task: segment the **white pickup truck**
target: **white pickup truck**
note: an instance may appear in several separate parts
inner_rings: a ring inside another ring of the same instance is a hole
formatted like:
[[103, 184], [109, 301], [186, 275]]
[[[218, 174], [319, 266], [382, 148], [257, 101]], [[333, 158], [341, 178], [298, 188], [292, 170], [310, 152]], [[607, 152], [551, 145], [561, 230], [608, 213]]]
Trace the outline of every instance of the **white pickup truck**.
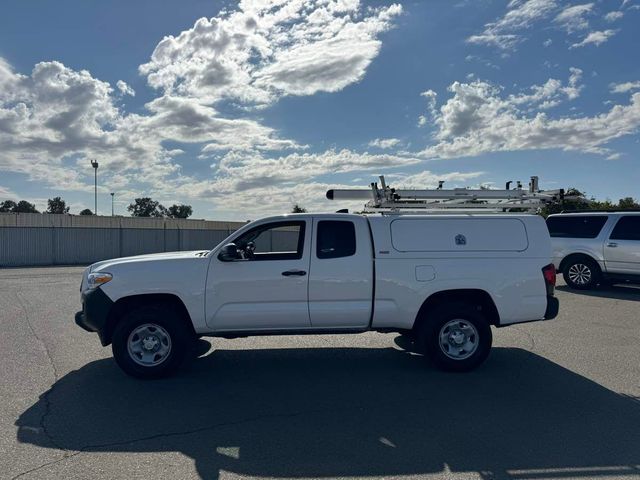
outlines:
[[492, 344], [491, 328], [556, 317], [559, 306], [554, 294], [555, 277], [549, 234], [542, 216], [520, 214], [359, 215], [340, 213], [332, 214], [297, 214], [266, 218], [248, 224], [210, 251], [163, 253], [96, 262], [84, 271], [81, 287], [83, 310], [76, 314], [76, 323], [87, 330], [97, 332], [104, 346], [111, 344], [116, 363], [128, 374], [144, 378], [160, 377], [174, 371], [181, 363], [194, 339], [204, 336], [232, 338], [252, 335], [381, 332], [397, 332], [413, 336], [415, 342], [440, 369], [459, 371], [471, 370], [486, 359]]

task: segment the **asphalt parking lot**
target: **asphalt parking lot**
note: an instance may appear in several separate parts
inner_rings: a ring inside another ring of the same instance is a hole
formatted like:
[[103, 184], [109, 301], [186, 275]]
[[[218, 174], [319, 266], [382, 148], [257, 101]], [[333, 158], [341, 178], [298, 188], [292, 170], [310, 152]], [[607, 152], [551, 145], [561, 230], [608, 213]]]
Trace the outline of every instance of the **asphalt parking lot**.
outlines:
[[396, 334], [369, 334], [342, 336], [267, 337], [232, 340], [213, 339], [213, 348], [204, 343], [200, 357], [175, 378], [143, 383], [127, 377], [112, 362], [110, 349], [101, 347], [96, 336], [74, 326], [73, 315], [79, 308], [79, 283], [81, 268], [0, 269], [0, 478], [84, 479], [189, 478], [472, 478], [495, 479], [589, 478], [640, 478], [640, 288], [619, 285], [581, 294], [558, 287], [561, 309], [559, 319], [494, 330], [494, 350], [484, 366], [470, 374], [447, 374], [435, 370], [419, 356], [405, 350]]

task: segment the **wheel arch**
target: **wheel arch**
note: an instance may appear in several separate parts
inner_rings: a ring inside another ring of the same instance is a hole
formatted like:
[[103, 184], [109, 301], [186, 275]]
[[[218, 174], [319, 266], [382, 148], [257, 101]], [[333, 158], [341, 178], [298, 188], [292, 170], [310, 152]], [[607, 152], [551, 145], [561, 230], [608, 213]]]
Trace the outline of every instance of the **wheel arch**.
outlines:
[[108, 315], [104, 334], [103, 343], [105, 346], [111, 343], [114, 331], [117, 324], [126, 313], [136, 308], [148, 305], [152, 305], [156, 306], [160, 304], [178, 313], [180, 318], [184, 325], [193, 336], [196, 336], [192, 321], [188, 311], [182, 300], [176, 294], [140, 294], [123, 297], [117, 300], [111, 308]]
[[587, 253], [580, 252], [576, 252], [568, 255], [563, 258], [559, 265], [558, 273], [563, 273], [565, 268], [568, 263], [577, 259], [581, 258], [589, 260], [595, 264], [601, 273], [602, 270], [599, 263], [597, 259]]
[[416, 316], [413, 329], [414, 331], [419, 328], [422, 323], [428, 321], [428, 312], [441, 305], [454, 302], [458, 302], [474, 306], [483, 312], [491, 325], [500, 326], [500, 317], [495, 303], [492, 297], [487, 291], [480, 289], [451, 289], [433, 293], [423, 302]]

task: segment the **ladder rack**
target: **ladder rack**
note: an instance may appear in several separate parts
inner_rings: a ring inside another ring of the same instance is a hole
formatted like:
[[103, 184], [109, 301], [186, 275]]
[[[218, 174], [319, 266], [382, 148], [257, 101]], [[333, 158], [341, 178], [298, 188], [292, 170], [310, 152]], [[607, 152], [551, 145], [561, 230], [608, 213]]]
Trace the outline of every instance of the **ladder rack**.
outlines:
[[507, 212], [511, 211], [536, 213], [546, 204], [561, 202], [566, 198], [582, 199], [573, 195], [566, 195], [564, 189], [543, 191], [538, 188], [538, 176], [532, 176], [527, 190], [523, 189], [521, 182], [517, 182], [517, 188], [510, 189], [511, 181], [507, 182], [504, 189], [472, 189], [464, 188], [446, 189], [442, 188], [444, 182], [439, 182], [438, 189], [397, 189], [389, 187], [385, 181], [384, 176], [380, 176], [380, 187], [377, 183], [370, 183], [370, 189], [332, 189], [327, 191], [326, 195], [329, 200], [368, 200], [364, 208], [364, 212], [371, 213], [377, 212], [386, 213], [436, 213], [446, 210], [452, 213], [459, 212]]

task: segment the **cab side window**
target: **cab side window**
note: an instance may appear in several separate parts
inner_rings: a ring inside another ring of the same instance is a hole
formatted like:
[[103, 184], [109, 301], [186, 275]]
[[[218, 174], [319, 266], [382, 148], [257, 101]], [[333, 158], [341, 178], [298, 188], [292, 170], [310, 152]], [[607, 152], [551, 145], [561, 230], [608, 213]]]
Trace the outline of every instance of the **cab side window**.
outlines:
[[[236, 238], [234, 242], [240, 250], [245, 252], [245, 258], [249, 260], [292, 260], [302, 258], [303, 254], [305, 223], [304, 221], [286, 221], [282, 222], [274, 222], [256, 227]], [[248, 251], [248, 245], [251, 252]]]
[[354, 224], [350, 221], [318, 221], [318, 226], [316, 250], [316, 255], [318, 259], [326, 259], [346, 257], [356, 254], [356, 237]]
[[640, 215], [630, 216], [624, 216], [619, 219], [611, 234], [610, 239], [615, 240], [640, 240]]

